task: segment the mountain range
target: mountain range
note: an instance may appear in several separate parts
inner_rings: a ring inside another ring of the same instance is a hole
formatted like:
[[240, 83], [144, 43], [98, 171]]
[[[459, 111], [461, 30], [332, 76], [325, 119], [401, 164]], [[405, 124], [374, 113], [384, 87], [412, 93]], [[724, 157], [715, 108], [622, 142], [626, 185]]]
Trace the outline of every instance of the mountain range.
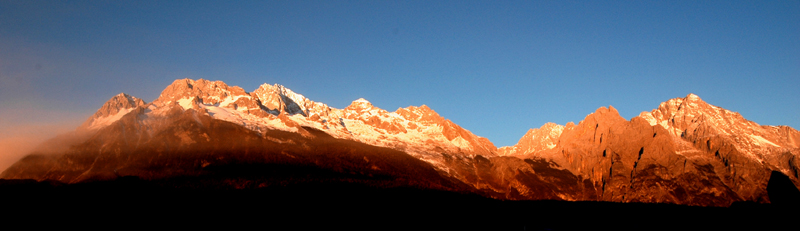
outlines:
[[[774, 175], [785, 177], [796, 189], [800, 184], [800, 132], [791, 127], [760, 125], [736, 113], [707, 103], [695, 94], [667, 100], [651, 111], [626, 120], [612, 107], [601, 107], [576, 124], [561, 125], [550, 123], [529, 130], [516, 145], [498, 148], [488, 139], [476, 135], [440, 115], [426, 105], [399, 108], [392, 112], [376, 107], [364, 99], [357, 99], [342, 110], [311, 100], [283, 86], [263, 84], [252, 92], [218, 81], [179, 79], [166, 87], [157, 99], [149, 103], [124, 93], [114, 96], [73, 132], [53, 139], [0, 174], [3, 179], [27, 179], [73, 184], [134, 178], [176, 188], [254, 189], [302, 184], [353, 184], [385, 189], [411, 188], [462, 193], [503, 200], [551, 200], [661, 203], [700, 206], [729, 206], [736, 202], [770, 203], [775, 201], [767, 190]], [[68, 148], [54, 151], [45, 147], [66, 142]]]

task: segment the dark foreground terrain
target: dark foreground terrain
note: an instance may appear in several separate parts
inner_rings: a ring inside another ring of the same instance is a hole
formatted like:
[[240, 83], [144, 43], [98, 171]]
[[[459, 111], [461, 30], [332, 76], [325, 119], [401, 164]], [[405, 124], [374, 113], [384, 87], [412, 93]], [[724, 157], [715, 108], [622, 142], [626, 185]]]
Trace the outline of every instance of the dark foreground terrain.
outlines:
[[[797, 204], [771, 204], [737, 203], [728, 208], [683, 206], [679, 205], [599, 202], [531, 201], [505, 201], [490, 199], [474, 194], [410, 188], [384, 188], [341, 182], [314, 182], [250, 189], [218, 189], [186, 186], [190, 179], [176, 179], [147, 181], [132, 177], [123, 177], [112, 181], [66, 184], [51, 181], [39, 182], [31, 180], [0, 180], [0, 191], [3, 201], [4, 220], [40, 226], [108, 227], [100, 225], [110, 224], [119, 227], [141, 226], [208, 227], [214, 226], [255, 227], [262, 229], [322, 230], [346, 228], [381, 230], [389, 229], [422, 230], [646, 230], [676, 229], [687, 230], [755, 229], [796, 227]], [[204, 182], [201, 178], [190, 182]]]

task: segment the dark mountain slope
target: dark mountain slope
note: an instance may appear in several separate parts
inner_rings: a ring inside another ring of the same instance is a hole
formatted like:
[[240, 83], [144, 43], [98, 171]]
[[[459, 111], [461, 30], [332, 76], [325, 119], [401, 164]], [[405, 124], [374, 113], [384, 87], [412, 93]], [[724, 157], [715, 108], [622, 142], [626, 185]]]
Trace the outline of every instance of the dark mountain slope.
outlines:
[[[310, 128], [301, 128], [303, 132], [268, 131], [261, 134], [229, 122], [217, 120], [191, 110], [176, 112], [162, 129], [145, 130], [137, 113], [128, 114], [124, 118], [99, 132], [87, 141], [72, 148], [64, 154], [33, 154], [18, 162], [3, 173], [3, 179], [18, 179], [52, 180], [70, 183], [112, 180], [128, 176], [149, 180], [171, 179], [171, 183], [178, 187], [221, 188], [253, 188], [309, 182], [348, 182], [380, 187], [413, 187], [457, 191], [470, 191], [469, 187], [457, 181], [440, 176], [429, 164], [396, 150], [372, 146], [352, 141], [336, 139], [323, 132]], [[148, 134], [153, 130], [158, 130], [153, 135]]]

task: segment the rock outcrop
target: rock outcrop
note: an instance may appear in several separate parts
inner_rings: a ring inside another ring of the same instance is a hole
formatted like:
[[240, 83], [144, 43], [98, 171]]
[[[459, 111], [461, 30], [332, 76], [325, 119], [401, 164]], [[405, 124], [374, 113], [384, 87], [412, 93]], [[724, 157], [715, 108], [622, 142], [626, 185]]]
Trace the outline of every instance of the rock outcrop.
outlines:
[[[787, 127], [762, 126], [744, 119], [740, 115], [706, 103], [693, 93], [683, 98], [678, 98], [667, 101], [651, 112], [644, 112], [628, 121], [621, 117], [613, 107], [601, 108], [589, 115], [577, 125], [567, 125], [563, 130], [555, 147], [549, 149], [523, 148], [519, 147], [542, 147], [545, 141], [530, 139], [528, 134], [506, 155], [541, 158], [552, 161], [579, 176], [591, 180], [598, 189], [598, 198], [608, 201], [631, 202], [648, 202], [726, 206], [736, 201], [769, 202], [766, 187], [771, 171], [775, 170], [792, 175], [798, 170], [796, 159], [799, 153], [795, 142], [798, 131]], [[798, 177], [794, 175], [791, 180], [798, 186]]]
[[517, 157], [524, 158], [532, 154], [555, 148], [559, 138], [565, 127], [554, 123], [547, 123], [538, 129], [534, 128], [530, 129], [518, 142], [517, 144], [513, 146], [503, 147], [498, 150], [499, 155], [504, 156], [513, 155]]
[[601, 107], [577, 124], [560, 125], [548, 123], [537, 129], [530, 129], [515, 146], [497, 148], [487, 139], [476, 135], [445, 118], [427, 106], [411, 106], [390, 112], [375, 106], [365, 99], [357, 99], [343, 109], [333, 108], [300, 95], [281, 85], [262, 85], [252, 92], [217, 81], [182, 79], [172, 82], [152, 104], [125, 94], [114, 96], [78, 129], [83, 137], [64, 152], [34, 152], [2, 173], [0, 177], [10, 179], [54, 180], [69, 183], [114, 179], [130, 176], [146, 179], [198, 178], [214, 187], [253, 188], [289, 181], [348, 182], [383, 187], [409, 187], [475, 193], [492, 198], [522, 200], [570, 200], [663, 203], [709, 206], [727, 206], [739, 201], [766, 203], [775, 197], [767, 191], [777, 172], [796, 188], [800, 183], [800, 132], [787, 126], [760, 126], [736, 113], [708, 104], [693, 94], [661, 103], [657, 109], [627, 120], [613, 107]]
[[120, 118], [135, 108], [145, 105], [144, 101], [138, 98], [128, 95], [124, 93], [120, 93], [110, 99], [92, 116], [83, 123], [77, 130], [84, 131], [99, 129], [112, 123]]

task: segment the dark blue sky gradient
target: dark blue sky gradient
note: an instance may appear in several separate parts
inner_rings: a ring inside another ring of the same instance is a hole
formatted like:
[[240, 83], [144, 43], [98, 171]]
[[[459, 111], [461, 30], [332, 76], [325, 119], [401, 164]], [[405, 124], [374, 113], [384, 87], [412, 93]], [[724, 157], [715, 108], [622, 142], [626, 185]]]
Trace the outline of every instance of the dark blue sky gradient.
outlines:
[[82, 122], [114, 94], [125, 92], [152, 102], [173, 79], [183, 78], [220, 80], [252, 92], [262, 83], [279, 83], [316, 101], [341, 109], [357, 98], [365, 98], [377, 106], [392, 111], [400, 107], [427, 105], [443, 116], [500, 146], [513, 145], [527, 130], [551, 121], [560, 124], [579, 121], [599, 107], [613, 105], [627, 119], [657, 107], [660, 102], [694, 93], [710, 103], [739, 113], [758, 124], [800, 126], [800, 1], [364, 1], [264, 1], [242, 2], [173, 1], [0, 1], [0, 114], [0, 129], [22, 124], [67, 119]]

